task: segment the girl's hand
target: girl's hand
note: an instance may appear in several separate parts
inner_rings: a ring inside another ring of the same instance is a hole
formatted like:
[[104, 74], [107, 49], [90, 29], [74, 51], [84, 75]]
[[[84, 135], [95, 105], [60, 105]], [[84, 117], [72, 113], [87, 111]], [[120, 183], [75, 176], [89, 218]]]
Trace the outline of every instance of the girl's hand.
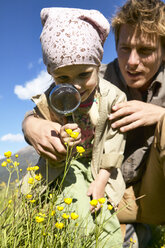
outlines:
[[[66, 143], [70, 146], [76, 145], [80, 143], [81, 141], [81, 131], [77, 124], [75, 123], [67, 123], [69, 124], [64, 124], [66, 125], [61, 126], [60, 133], [61, 140], [63, 143], [64, 144]], [[70, 131], [72, 132], [69, 132]]]
[[[110, 171], [105, 169], [100, 169], [99, 173], [96, 177], [94, 181], [91, 183], [89, 188], [87, 192], [87, 196], [91, 197], [91, 199], [95, 199], [98, 200], [100, 198], [104, 197], [105, 193], [105, 187], [107, 183], [110, 176]], [[92, 206], [90, 206], [90, 209], [91, 213], [95, 213], [94, 212], [99, 210], [100, 209], [100, 205], [99, 202], [96, 208]]]

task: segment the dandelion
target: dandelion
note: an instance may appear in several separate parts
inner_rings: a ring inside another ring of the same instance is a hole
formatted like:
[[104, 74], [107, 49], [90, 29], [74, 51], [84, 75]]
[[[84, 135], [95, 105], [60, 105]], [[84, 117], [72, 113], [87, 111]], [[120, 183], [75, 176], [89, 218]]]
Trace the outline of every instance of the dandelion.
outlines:
[[55, 210], [52, 210], [51, 212], [51, 216], [54, 216], [55, 214]]
[[73, 212], [72, 214], [71, 212], [71, 219], [76, 220], [79, 216], [79, 215]]
[[107, 208], [109, 209], [107, 210], [112, 210], [113, 208], [114, 207], [110, 204], [108, 204]]
[[79, 133], [80, 132], [72, 132], [70, 136], [74, 139], [76, 139], [78, 137]]
[[62, 206], [57, 206], [57, 208], [60, 212], [61, 211], [65, 208]]
[[81, 154], [79, 155], [82, 156], [82, 153], [86, 152], [85, 151], [85, 149], [81, 146], [76, 146], [77, 153]]
[[64, 227], [64, 223], [60, 222], [58, 222], [55, 224], [56, 228], [61, 229]]
[[32, 197], [32, 195], [31, 194], [27, 194], [26, 197], [27, 199], [31, 199]]
[[98, 201], [100, 204], [104, 204], [106, 200], [105, 198], [99, 198]]
[[37, 223], [40, 223], [44, 221], [45, 220], [44, 217], [36, 216], [35, 219]]
[[1, 163], [1, 165], [2, 167], [6, 167], [7, 166], [7, 162], [5, 161]]
[[42, 179], [42, 175], [39, 173], [40, 174], [36, 174], [35, 177], [36, 180], [39, 181]]
[[68, 219], [70, 216], [65, 213], [64, 212], [62, 216], [64, 219]]
[[64, 202], [68, 205], [70, 205], [72, 202], [72, 198], [64, 198]]
[[10, 151], [6, 152], [5, 151], [4, 155], [6, 158], [10, 158], [12, 156], [12, 152]]
[[30, 200], [30, 203], [35, 203], [36, 201], [37, 200], [34, 199]]
[[71, 136], [72, 132], [72, 129], [65, 129], [66, 133]]
[[29, 178], [28, 181], [29, 184], [33, 184], [34, 183], [34, 179], [33, 178]]
[[96, 207], [98, 203], [98, 200], [94, 199], [90, 201], [90, 205]]
[[20, 156], [17, 154], [15, 154], [15, 157], [18, 158]]

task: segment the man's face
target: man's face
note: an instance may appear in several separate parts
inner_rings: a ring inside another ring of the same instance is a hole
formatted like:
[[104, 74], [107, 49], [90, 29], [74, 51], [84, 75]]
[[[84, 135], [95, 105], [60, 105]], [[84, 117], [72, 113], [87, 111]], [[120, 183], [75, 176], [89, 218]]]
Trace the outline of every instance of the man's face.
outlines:
[[119, 40], [117, 46], [117, 50], [119, 65], [122, 74], [128, 86], [132, 88], [136, 88], [142, 91], [146, 90], [149, 86], [154, 76], [158, 70], [163, 59], [164, 53], [161, 43], [160, 38], [155, 34], [147, 34], [139, 32], [136, 26], [132, 26], [127, 24], [125, 24], [120, 27]]

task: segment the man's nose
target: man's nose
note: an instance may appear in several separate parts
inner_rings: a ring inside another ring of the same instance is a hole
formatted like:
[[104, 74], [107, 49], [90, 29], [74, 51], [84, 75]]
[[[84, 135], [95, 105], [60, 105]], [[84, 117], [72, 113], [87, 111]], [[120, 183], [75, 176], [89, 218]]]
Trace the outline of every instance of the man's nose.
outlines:
[[135, 49], [131, 50], [131, 51], [129, 55], [128, 61], [128, 65], [131, 67], [137, 66], [139, 64], [140, 60], [140, 58], [136, 49]]

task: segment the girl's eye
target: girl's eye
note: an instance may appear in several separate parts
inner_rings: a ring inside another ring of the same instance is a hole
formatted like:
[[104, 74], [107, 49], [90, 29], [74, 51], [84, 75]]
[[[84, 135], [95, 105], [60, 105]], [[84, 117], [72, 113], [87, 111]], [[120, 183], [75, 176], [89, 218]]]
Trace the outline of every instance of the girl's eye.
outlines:
[[80, 73], [79, 76], [81, 78], [86, 78], [90, 77], [90, 76], [92, 72], [82, 72], [84, 73]]

